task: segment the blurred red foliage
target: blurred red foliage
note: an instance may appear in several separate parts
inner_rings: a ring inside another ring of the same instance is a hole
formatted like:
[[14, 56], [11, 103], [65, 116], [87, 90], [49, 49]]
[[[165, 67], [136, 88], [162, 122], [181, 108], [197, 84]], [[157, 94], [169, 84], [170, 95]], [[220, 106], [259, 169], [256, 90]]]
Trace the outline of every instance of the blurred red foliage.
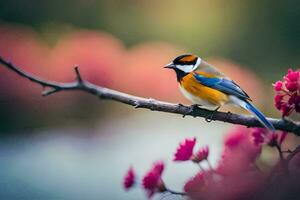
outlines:
[[[0, 55], [16, 64], [26, 71], [47, 79], [58, 81], [71, 81], [74, 79], [73, 66], [78, 64], [84, 78], [96, 84], [129, 93], [142, 96], [177, 102], [187, 102], [179, 92], [174, 73], [163, 69], [163, 65], [169, 62], [172, 58], [184, 52], [176, 46], [162, 42], [150, 42], [140, 44], [127, 50], [121, 41], [106, 33], [93, 31], [85, 31], [79, 30], [61, 37], [53, 48], [49, 48], [47, 44], [40, 39], [38, 34], [28, 28], [19, 26], [5, 25], [0, 26]], [[6, 95], [18, 96], [24, 100], [40, 90], [39, 86], [28, 83], [6, 69], [0, 68], [0, 72], [5, 75], [0, 78], [1, 88], [5, 88]], [[241, 68], [237, 65], [227, 61], [218, 59], [211, 62], [217, 65], [238, 82], [256, 98], [258, 93], [256, 89], [260, 84], [256, 77], [248, 70]], [[245, 80], [241, 74], [247, 74], [247, 83]], [[15, 92], [10, 93], [10, 91], [19, 91]], [[251, 82], [251, 84], [245, 84]]]

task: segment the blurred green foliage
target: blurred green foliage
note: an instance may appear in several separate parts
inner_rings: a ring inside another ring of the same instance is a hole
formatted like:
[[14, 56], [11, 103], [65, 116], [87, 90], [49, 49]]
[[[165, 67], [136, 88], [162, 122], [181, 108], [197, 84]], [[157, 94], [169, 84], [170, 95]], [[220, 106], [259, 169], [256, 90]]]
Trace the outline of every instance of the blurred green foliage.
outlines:
[[144, 41], [154, 40], [167, 41], [181, 46], [204, 57], [211, 56], [225, 57], [236, 61], [252, 68], [257, 72], [269, 75], [263, 78], [273, 82], [290, 67], [295, 68], [300, 62], [300, 28], [299, 24], [300, 14], [300, 1], [289, 0], [285, 1], [277, 1], [265, 0], [259, 1], [217, 0], [205, 1], [189, 0], [185, 1], [179, 0], [167, 0], [163, 1], [155, 0], [150, 1], [146, 0], [54, 0], [50, 1], [24, 0], [0, 1], [0, 19], [5, 22], [9, 22], [25, 24], [34, 27], [51, 45], [62, 34], [70, 31], [75, 28], [82, 28], [107, 31], [120, 38], [128, 46]]

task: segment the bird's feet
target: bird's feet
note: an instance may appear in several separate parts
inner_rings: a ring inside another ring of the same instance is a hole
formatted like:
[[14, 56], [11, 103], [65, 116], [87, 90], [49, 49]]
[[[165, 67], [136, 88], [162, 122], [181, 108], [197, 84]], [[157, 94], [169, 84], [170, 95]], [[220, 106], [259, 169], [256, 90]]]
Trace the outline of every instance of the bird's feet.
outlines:
[[[194, 113], [195, 110], [201, 106], [202, 105], [196, 104], [192, 104], [194, 105], [189, 106], [189, 110], [185, 115], [184, 113], [182, 117], [184, 118], [186, 115], [192, 115], [190, 116], [196, 117], [196, 115]], [[179, 103], [178, 104], [179, 108], [181, 106], [185, 106], [183, 104]]]
[[194, 117], [196, 117], [195, 111], [202, 105], [199, 104], [194, 104], [190, 106], [190, 110], [188, 114]]
[[[180, 111], [181, 107], [188, 107], [184, 105], [181, 103], [177, 103], [177, 109], [179, 109]], [[187, 114], [183, 114], [182, 117], [184, 118], [188, 113]]]
[[220, 106], [217, 107], [217, 108], [213, 110], [210, 114], [205, 117], [205, 121], [207, 122], [211, 122], [213, 119], [214, 115], [220, 108]]

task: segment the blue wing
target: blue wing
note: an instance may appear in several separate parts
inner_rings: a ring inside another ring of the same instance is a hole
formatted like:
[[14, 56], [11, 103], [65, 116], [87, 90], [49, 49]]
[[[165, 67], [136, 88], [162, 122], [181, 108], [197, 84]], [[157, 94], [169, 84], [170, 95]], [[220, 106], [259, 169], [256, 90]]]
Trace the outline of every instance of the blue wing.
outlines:
[[263, 125], [271, 130], [275, 130], [273, 125], [266, 118], [256, 107], [249, 102], [250, 98], [237, 84], [232, 81], [225, 78], [221, 78], [217, 77], [209, 78], [199, 74], [194, 73], [194, 76], [197, 81], [203, 85], [223, 92], [229, 95], [233, 95], [236, 96], [241, 103], [237, 104], [243, 107], [255, 115]]
[[241, 99], [247, 100], [251, 100], [249, 96], [235, 83], [231, 80], [229, 80], [225, 78], [217, 78], [219, 77], [209, 78], [204, 76], [196, 73], [194, 73], [194, 76], [197, 81], [203, 85], [223, 92], [229, 95], [233, 95]]

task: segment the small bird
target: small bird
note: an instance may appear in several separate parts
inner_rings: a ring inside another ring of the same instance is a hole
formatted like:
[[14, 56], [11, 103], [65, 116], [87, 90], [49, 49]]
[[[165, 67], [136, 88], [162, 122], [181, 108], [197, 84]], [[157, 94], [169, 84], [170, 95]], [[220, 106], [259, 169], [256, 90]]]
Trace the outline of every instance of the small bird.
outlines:
[[195, 104], [217, 111], [220, 107], [226, 104], [231, 104], [242, 107], [251, 113], [254, 114], [263, 125], [271, 130], [275, 130], [273, 126], [266, 118], [251, 102], [252, 101], [246, 92], [241, 89], [239, 85], [238, 85], [224, 74], [216, 69], [216, 68], [203, 60], [199, 57], [195, 55], [185, 54], [186, 55], [181, 55], [175, 58], [172, 62], [164, 67], [175, 70], [180, 89], [184, 96]]

